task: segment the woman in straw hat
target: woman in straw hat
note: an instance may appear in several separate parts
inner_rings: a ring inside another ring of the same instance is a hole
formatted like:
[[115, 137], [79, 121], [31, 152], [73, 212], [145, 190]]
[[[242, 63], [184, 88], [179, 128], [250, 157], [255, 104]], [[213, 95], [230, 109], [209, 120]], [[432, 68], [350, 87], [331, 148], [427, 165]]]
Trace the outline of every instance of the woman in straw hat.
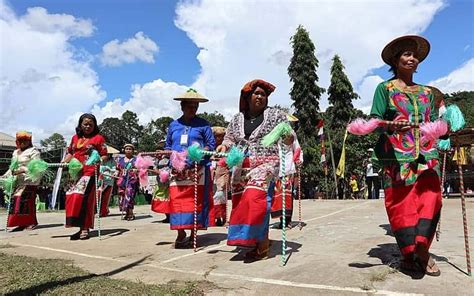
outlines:
[[123, 148], [125, 155], [119, 158], [117, 165], [119, 172], [120, 177], [118, 181], [118, 185], [120, 198], [119, 206], [121, 213], [125, 212], [124, 219], [128, 221], [134, 220], [135, 218], [133, 211], [135, 201], [135, 197], [137, 193], [139, 184], [138, 179], [138, 175], [135, 169], [135, 164], [136, 158], [134, 155], [135, 147], [131, 144], [125, 144]]
[[[438, 154], [435, 141], [425, 139], [418, 129], [407, 127], [400, 127], [390, 126], [382, 131], [373, 155], [383, 168], [383, 179], [385, 195], [385, 204], [391, 227], [403, 257], [400, 264], [401, 269], [422, 272], [428, 275], [436, 276], [440, 275], [440, 270], [428, 252], [434, 235], [441, 208], [441, 199], [438, 160]], [[430, 48], [430, 44], [424, 37], [410, 35], [397, 38], [386, 45], [382, 52], [382, 60], [391, 67], [394, 77], [379, 84], [376, 89], [370, 116], [391, 121], [405, 121], [417, 124], [435, 120], [438, 116], [434, 103], [434, 95], [429, 87], [415, 83], [412, 78], [418, 66], [428, 55]]]
[[79, 231], [70, 237], [71, 240], [82, 240], [89, 239], [89, 229], [94, 227], [94, 213], [96, 194], [96, 181], [95, 177], [99, 164], [86, 165], [89, 156], [94, 149], [98, 152], [103, 162], [107, 161], [107, 148], [105, 144], [105, 139], [100, 135], [99, 130], [95, 116], [89, 113], [86, 113], [80, 116], [76, 129], [76, 133], [72, 138], [63, 162], [67, 163], [71, 161], [73, 157], [80, 161], [83, 164], [82, 173], [77, 181], [71, 186], [66, 194], [66, 222], [65, 227], [80, 227]]
[[[228, 238], [227, 244], [252, 249], [244, 255], [248, 260], [259, 260], [267, 258], [269, 254], [269, 240], [268, 233], [271, 204], [274, 195], [275, 181], [278, 176], [279, 161], [267, 159], [255, 163], [246, 157], [241, 168], [234, 168], [232, 184], [233, 188], [232, 203], [232, 210], [229, 223]], [[245, 84], [241, 90], [239, 107], [240, 112], [233, 117], [226, 131], [223, 144], [218, 147], [217, 151], [226, 152], [232, 145], [236, 145], [246, 150], [252, 157], [279, 156], [277, 143], [266, 148], [261, 143], [262, 138], [270, 132], [277, 124], [288, 121], [285, 113], [279, 109], [268, 107], [268, 96], [274, 91], [275, 86], [263, 80], [257, 79]], [[283, 141], [286, 145], [292, 144], [294, 137], [290, 136]]]
[[[196, 143], [204, 150], [215, 150], [215, 140], [209, 123], [205, 120], [195, 115], [200, 104], [209, 101], [193, 89], [189, 89], [188, 91], [174, 99], [180, 101], [182, 111], [184, 115], [170, 123], [164, 149], [180, 152], [185, 150], [190, 146]], [[187, 159], [185, 168], [181, 171], [172, 170], [169, 187], [170, 205], [170, 228], [178, 231], [175, 243], [175, 248], [191, 248], [194, 237], [194, 205], [195, 195], [194, 172], [194, 163]], [[197, 220], [197, 229], [205, 229], [214, 223], [212, 191], [212, 184], [210, 172], [210, 162], [208, 157], [205, 157], [198, 165]], [[186, 236], [186, 229], [192, 230], [190, 236]]]
[[14, 187], [9, 190], [8, 188], [4, 188], [5, 191], [11, 191], [13, 196], [10, 200], [9, 214], [8, 216], [7, 227], [12, 227], [17, 226], [11, 231], [21, 231], [25, 229], [32, 229], [37, 226], [36, 209], [36, 204], [35, 206], [37, 188], [40, 180], [32, 180], [27, 177], [28, 169], [28, 164], [31, 160], [40, 158], [40, 152], [32, 145], [32, 133], [25, 131], [20, 131], [16, 133], [16, 145], [17, 149], [13, 152], [12, 159], [12, 163], [16, 163], [18, 165], [11, 165], [9, 169], [1, 178], [6, 178], [10, 176], [16, 176]]

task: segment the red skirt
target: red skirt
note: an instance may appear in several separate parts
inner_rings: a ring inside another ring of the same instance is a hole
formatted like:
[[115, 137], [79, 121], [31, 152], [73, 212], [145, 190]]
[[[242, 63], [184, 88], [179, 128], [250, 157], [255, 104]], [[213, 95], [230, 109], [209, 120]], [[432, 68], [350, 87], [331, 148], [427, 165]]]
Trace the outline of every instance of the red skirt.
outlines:
[[101, 204], [100, 215], [101, 217], [105, 217], [108, 216], [109, 212], [109, 205], [112, 193], [113, 186], [112, 185], [108, 185], [103, 189], [101, 197]]
[[36, 216], [36, 207], [35, 203], [36, 199], [36, 194], [37, 186], [30, 185], [15, 193], [13, 197], [8, 218], [7, 227], [25, 227], [38, 224]]
[[[283, 197], [283, 193], [282, 189], [281, 182], [277, 182], [277, 187], [276, 185], [274, 197], [272, 201], [271, 210], [271, 217], [274, 218], [280, 218], [282, 215]], [[285, 191], [285, 213], [286, 217], [290, 217], [292, 216], [293, 206], [293, 201], [291, 189], [291, 186], [288, 181], [287, 184]]]
[[70, 189], [66, 194], [66, 227], [79, 227], [85, 229], [89, 229], [94, 227], [95, 199], [95, 183], [94, 176], [82, 176]]
[[406, 256], [415, 251], [416, 245], [421, 244], [429, 248], [433, 239], [440, 216], [442, 202], [439, 177], [435, 170], [429, 169], [419, 176], [414, 184], [407, 186], [396, 186], [385, 189], [385, 204], [391, 227], [402, 255]]
[[[172, 230], [185, 229], [194, 229], [194, 192], [195, 188], [193, 180], [194, 178], [194, 169], [190, 169], [181, 174], [179, 179], [174, 176], [171, 181], [169, 186], [170, 206], [170, 227]], [[210, 171], [208, 167], [201, 167], [198, 172], [197, 201], [197, 229], [207, 229], [208, 226], [214, 226], [215, 222], [213, 201], [212, 192], [212, 184], [210, 176]]]

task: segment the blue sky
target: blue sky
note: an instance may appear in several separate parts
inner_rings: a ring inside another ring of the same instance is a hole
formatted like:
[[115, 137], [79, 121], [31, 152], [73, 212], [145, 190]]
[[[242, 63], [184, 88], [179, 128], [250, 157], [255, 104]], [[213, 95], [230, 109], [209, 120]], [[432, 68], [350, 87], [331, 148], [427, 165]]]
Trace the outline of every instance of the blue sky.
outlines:
[[[474, 55], [473, 50], [474, 23], [474, 0], [394, 0], [296, 1], [274, 0], [246, 1], [216, 1], [88, 0], [74, 1], [0, 0], [0, 70], [1, 110], [8, 110], [0, 115], [2, 131], [12, 134], [19, 129], [31, 130], [42, 138], [56, 131], [66, 135], [71, 134], [78, 116], [83, 112], [94, 112], [100, 121], [107, 117], [119, 117], [126, 109], [138, 113], [142, 125], [161, 116], [178, 116], [180, 112], [172, 97], [191, 86], [211, 99], [211, 103], [201, 105], [200, 111], [218, 111], [229, 117], [237, 111], [237, 100], [240, 88], [245, 82], [254, 78], [263, 78], [275, 84], [277, 88], [269, 103], [291, 106], [288, 94], [291, 87], [287, 73], [287, 69], [292, 52], [289, 40], [300, 23], [306, 28], [316, 46], [316, 55], [320, 62], [318, 72], [320, 86], [327, 88], [329, 83], [329, 70], [334, 53], [340, 55], [346, 68], [346, 72], [361, 98], [354, 104], [366, 112], [369, 108], [376, 84], [390, 76], [380, 57], [381, 50], [388, 41], [405, 34], [421, 34], [431, 42], [431, 53], [420, 66], [415, 78], [418, 83], [435, 85], [445, 92], [474, 89]], [[321, 109], [327, 108], [326, 94], [321, 99]], [[46, 114], [39, 125], [36, 116]]]

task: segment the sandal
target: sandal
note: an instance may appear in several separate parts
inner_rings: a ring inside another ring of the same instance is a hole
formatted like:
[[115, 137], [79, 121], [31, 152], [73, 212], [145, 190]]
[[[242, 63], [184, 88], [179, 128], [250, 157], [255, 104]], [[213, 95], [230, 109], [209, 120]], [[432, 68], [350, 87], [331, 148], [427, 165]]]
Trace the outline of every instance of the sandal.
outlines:
[[81, 231], [79, 237], [80, 240], [86, 240], [90, 238], [89, 233], [89, 231]]
[[[426, 275], [433, 276], [435, 277], [440, 276], [441, 272], [439, 268], [433, 258], [432, 259], [431, 255], [427, 261], [423, 261], [422, 259], [418, 257], [417, 260], [419, 264], [423, 267], [423, 271]], [[435, 266], [437, 269], [437, 271], [430, 271], [427, 269], [433, 270], [434, 268]]]
[[35, 225], [30, 225], [25, 229], [28, 230], [33, 230], [39, 225], [37, 224], [33, 224]]
[[254, 249], [250, 251], [245, 254], [245, 259], [252, 260], [264, 260], [269, 258], [269, 247], [262, 251], [261, 251], [257, 248]]

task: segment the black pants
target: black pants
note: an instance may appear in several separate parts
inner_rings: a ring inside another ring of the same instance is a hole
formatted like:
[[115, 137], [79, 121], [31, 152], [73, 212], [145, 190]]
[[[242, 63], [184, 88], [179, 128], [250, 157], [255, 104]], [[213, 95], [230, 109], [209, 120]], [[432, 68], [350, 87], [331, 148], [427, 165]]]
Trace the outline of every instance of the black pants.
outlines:
[[368, 189], [368, 199], [379, 199], [379, 191], [380, 189], [379, 180], [378, 176], [367, 176], [366, 178], [366, 182]]

